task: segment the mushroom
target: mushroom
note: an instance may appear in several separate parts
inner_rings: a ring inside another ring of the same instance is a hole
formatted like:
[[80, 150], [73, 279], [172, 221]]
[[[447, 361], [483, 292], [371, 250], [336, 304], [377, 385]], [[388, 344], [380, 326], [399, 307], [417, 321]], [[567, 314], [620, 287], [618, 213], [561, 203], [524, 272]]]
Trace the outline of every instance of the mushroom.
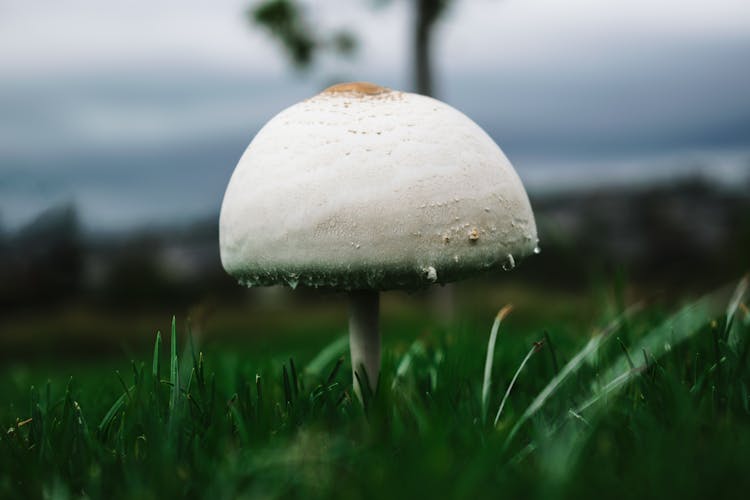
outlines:
[[511, 269], [519, 259], [537, 251], [537, 231], [531, 206], [521, 181], [500, 148], [476, 123], [449, 105], [429, 97], [397, 91], [369, 83], [340, 83], [279, 113], [260, 130], [242, 155], [226, 190], [220, 214], [220, 250], [223, 269], [248, 287], [282, 284], [345, 291], [349, 297], [349, 334], [354, 387], [359, 396], [365, 374], [375, 389], [380, 371], [379, 291], [395, 289], [416, 289], [460, 280], [494, 268]]

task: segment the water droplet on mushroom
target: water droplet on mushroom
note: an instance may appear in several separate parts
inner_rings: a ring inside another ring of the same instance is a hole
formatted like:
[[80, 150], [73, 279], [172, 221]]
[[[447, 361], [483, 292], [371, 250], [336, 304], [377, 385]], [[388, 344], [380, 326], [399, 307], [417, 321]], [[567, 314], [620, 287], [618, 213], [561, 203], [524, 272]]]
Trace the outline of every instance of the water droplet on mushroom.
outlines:
[[437, 273], [436, 269], [432, 266], [428, 266], [428, 267], [424, 269], [426, 276], [427, 280], [433, 283], [437, 281]]
[[515, 262], [514, 258], [512, 254], [508, 254], [505, 261], [503, 262], [502, 266], [503, 270], [508, 271], [509, 271], [515, 268]]
[[536, 255], [540, 254], [541, 250], [539, 246], [538, 245], [533, 249], [533, 253]]
[[286, 282], [291, 289], [294, 290], [296, 289], [299, 283], [299, 275], [292, 273], [286, 278]]

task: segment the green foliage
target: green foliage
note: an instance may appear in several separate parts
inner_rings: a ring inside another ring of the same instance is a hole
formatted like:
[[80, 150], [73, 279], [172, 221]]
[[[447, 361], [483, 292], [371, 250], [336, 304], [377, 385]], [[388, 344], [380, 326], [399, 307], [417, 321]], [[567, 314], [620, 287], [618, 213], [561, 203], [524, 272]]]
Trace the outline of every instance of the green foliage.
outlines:
[[253, 22], [267, 30], [273, 38], [282, 44], [286, 54], [294, 65], [301, 69], [305, 69], [312, 64], [317, 53], [326, 51], [330, 51], [343, 55], [351, 54], [356, 50], [357, 44], [355, 37], [347, 31], [341, 30], [324, 35], [315, 30], [311, 24], [306, 18], [302, 7], [296, 0], [264, 0], [251, 9], [249, 16]]
[[[504, 321], [502, 340], [497, 341], [498, 320], [485, 365], [486, 336], [447, 332], [432, 338], [422, 337], [403, 348], [386, 346], [379, 389], [365, 392], [365, 405], [352, 396], [350, 371], [342, 368], [346, 342], [338, 338], [304, 366], [287, 357], [240, 364], [233, 352], [216, 352], [213, 365], [187, 341], [185, 355], [178, 356], [178, 331], [173, 320], [168, 353], [162, 353], [161, 335], [157, 333], [150, 370], [135, 362], [126, 378], [117, 371], [103, 398], [94, 380], [80, 388], [71, 379], [61, 391], [49, 382], [41, 392], [33, 386], [25, 404], [3, 399], [0, 412], [0, 482], [0, 497], [85, 496], [95, 498], [249, 497], [362, 498], [431, 496], [436, 498], [504, 495], [511, 498], [648, 497], [704, 498], [709, 495], [745, 497], [750, 481], [744, 471], [750, 463], [750, 404], [748, 362], [750, 319], [746, 306], [747, 280], [739, 288], [718, 290], [668, 315], [655, 307], [630, 308], [588, 339], [560, 334], [561, 326], [520, 336]], [[531, 356], [542, 348], [551, 354]]]

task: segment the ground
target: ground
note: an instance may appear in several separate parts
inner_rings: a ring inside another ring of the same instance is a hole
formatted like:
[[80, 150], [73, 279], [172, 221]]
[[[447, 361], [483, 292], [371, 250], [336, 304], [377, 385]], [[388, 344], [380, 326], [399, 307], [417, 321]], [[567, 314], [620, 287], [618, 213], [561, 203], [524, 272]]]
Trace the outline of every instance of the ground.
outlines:
[[[459, 309], [453, 322], [439, 318], [424, 304], [400, 307], [388, 296], [384, 302], [384, 363], [378, 390], [361, 404], [352, 394], [345, 339], [343, 309], [303, 305], [290, 319], [261, 317], [251, 323], [258, 336], [190, 334], [180, 317], [173, 331], [166, 318], [160, 320], [162, 333], [151, 340], [152, 350], [100, 354], [82, 359], [46, 357], [5, 363], [0, 371], [0, 497], [53, 498], [289, 497], [330, 498], [434, 497], [583, 498], [745, 497], [750, 483], [750, 413], [748, 355], [750, 328], [745, 280], [703, 295], [666, 301], [610, 300], [595, 290], [580, 298], [508, 291], [516, 307], [500, 324], [489, 379], [485, 379], [488, 343], [496, 309], [485, 305], [499, 300], [495, 295]], [[236, 329], [241, 321], [226, 313], [206, 330]], [[506, 393], [508, 399], [495, 425], [497, 411]], [[252, 314], [261, 314], [265, 306], [257, 305]]]

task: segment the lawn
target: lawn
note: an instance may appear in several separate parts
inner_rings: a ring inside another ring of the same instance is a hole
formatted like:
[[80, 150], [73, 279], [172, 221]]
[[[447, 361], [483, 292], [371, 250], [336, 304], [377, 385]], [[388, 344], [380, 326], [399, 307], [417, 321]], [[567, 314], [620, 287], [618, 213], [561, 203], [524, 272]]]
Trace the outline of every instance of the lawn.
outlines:
[[[750, 490], [750, 373], [748, 366], [750, 319], [747, 308], [747, 280], [668, 306], [653, 303], [601, 306], [583, 320], [541, 300], [517, 300], [515, 309], [496, 316], [465, 312], [463, 320], [447, 327], [428, 317], [384, 320], [384, 362], [377, 392], [365, 394], [363, 404], [353, 396], [343, 323], [305, 338], [305, 325], [279, 326], [297, 333], [278, 332], [278, 341], [252, 345], [239, 342], [204, 342], [189, 333], [181, 320], [154, 338], [152, 351], [129, 363], [127, 357], [81, 362], [46, 360], [29, 364], [7, 363], [0, 370], [0, 498], [101, 498], [244, 497], [367, 498], [410, 497], [453, 498], [488, 497], [523, 498], [690, 498], [725, 497], [745, 498]], [[494, 333], [495, 349], [487, 353]]]

